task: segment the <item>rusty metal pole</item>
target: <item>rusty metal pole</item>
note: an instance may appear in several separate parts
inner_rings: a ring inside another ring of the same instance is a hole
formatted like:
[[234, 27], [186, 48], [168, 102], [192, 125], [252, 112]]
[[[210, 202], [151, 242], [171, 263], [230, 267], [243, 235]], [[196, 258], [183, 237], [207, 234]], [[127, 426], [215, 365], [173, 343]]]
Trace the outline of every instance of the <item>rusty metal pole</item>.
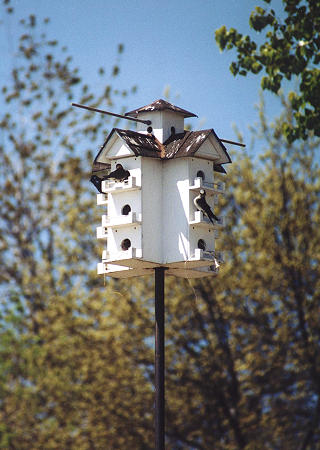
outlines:
[[165, 378], [164, 373], [165, 365], [164, 338], [165, 330], [164, 323], [165, 325], [164, 316], [164, 288], [165, 272], [166, 268], [162, 267], [157, 267], [155, 270], [155, 450], [164, 450], [165, 438], [164, 440], [165, 432]]

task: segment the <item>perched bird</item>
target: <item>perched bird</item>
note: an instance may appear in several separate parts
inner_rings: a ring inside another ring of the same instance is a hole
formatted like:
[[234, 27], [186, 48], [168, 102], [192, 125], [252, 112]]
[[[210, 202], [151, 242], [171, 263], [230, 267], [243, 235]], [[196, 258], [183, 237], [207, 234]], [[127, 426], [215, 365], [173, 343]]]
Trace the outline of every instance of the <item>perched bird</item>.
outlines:
[[205, 198], [206, 194], [205, 190], [201, 189], [199, 195], [194, 199], [194, 203], [197, 209], [207, 216], [212, 223], [213, 224], [214, 224], [213, 219], [217, 221], [219, 221], [218, 217], [215, 216], [207, 202]]
[[112, 171], [110, 174], [103, 178], [103, 180], [112, 179], [116, 181], [120, 181], [120, 182], [128, 179], [130, 175], [130, 173], [129, 171], [124, 169], [122, 165], [119, 163], [117, 164], [116, 165], [116, 170]]
[[94, 185], [100, 193], [102, 193], [101, 188], [101, 181], [103, 180], [96, 175], [92, 175], [90, 179], [90, 182], [94, 184]]

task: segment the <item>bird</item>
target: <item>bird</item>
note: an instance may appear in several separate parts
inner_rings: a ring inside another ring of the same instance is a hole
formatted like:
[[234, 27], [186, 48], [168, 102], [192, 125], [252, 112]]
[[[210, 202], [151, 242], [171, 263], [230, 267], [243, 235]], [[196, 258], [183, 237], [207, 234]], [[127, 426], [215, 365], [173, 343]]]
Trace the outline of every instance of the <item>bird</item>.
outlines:
[[194, 203], [197, 209], [207, 216], [213, 225], [215, 224], [213, 220], [219, 221], [218, 217], [214, 215], [212, 211], [205, 198], [206, 194], [205, 190], [201, 189], [199, 195], [194, 199]]
[[100, 193], [102, 193], [101, 186], [101, 181], [103, 180], [96, 175], [92, 175], [90, 179], [90, 182], [94, 184], [94, 185]]
[[130, 175], [130, 173], [129, 171], [124, 169], [122, 165], [119, 163], [117, 164], [116, 165], [116, 170], [110, 172], [110, 174], [103, 178], [103, 180], [112, 179], [116, 181], [120, 181], [121, 182], [128, 179]]

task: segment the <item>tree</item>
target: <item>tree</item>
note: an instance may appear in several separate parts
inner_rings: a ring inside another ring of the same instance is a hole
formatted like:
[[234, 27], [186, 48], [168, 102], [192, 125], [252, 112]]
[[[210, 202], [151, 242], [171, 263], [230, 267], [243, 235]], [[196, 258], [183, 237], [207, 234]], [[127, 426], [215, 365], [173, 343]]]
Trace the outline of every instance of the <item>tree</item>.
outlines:
[[290, 144], [285, 141], [281, 132], [283, 121], [290, 120], [290, 105], [285, 105], [285, 113], [271, 125], [267, 123], [262, 109], [260, 116], [261, 122], [257, 138], [262, 137], [267, 148], [258, 160], [245, 155], [238, 156], [230, 169], [228, 181], [229, 194], [225, 204], [228, 220], [227, 230], [221, 237], [221, 247], [226, 253], [226, 262], [217, 278], [189, 283], [175, 291], [173, 285], [167, 304], [167, 333], [168, 351], [167, 372], [169, 437], [172, 443], [181, 442], [177, 448], [218, 449], [270, 448], [315, 449], [320, 437], [320, 407], [319, 360], [320, 334], [317, 320], [320, 300], [319, 293], [320, 218], [319, 199], [320, 195], [319, 168], [315, 163], [320, 142], [312, 141]]
[[[109, 83], [101, 94], [93, 92], [82, 80], [70, 57], [55, 41], [48, 40], [42, 29], [49, 24], [38, 24], [36, 17], [31, 15], [21, 23], [22, 30], [10, 83], [2, 89], [0, 164], [0, 198], [1, 210], [0, 229], [1, 293], [2, 301], [0, 321], [0, 447], [9, 449], [78, 448], [150, 448], [152, 430], [149, 424], [152, 408], [152, 387], [145, 379], [140, 360], [147, 359], [150, 351], [135, 330], [140, 323], [148, 330], [147, 305], [138, 299], [133, 303], [127, 291], [116, 292], [118, 286], [111, 282], [104, 288], [93, 269], [98, 255], [94, 229], [99, 219], [94, 206], [95, 194], [89, 183], [93, 154], [100, 145], [107, 121], [105, 117], [73, 110], [70, 106], [72, 100], [93, 104], [113, 106], [119, 96], [124, 97], [128, 91], [115, 91]], [[114, 66], [111, 71], [116, 76], [120, 67]], [[118, 317], [125, 317], [123, 325]], [[129, 294], [136, 295], [133, 288]]]
[[[283, 122], [282, 131], [290, 143], [298, 139], [307, 139], [309, 132], [313, 131], [316, 136], [320, 136], [320, 98], [319, 94], [320, 80], [320, 71], [318, 67], [320, 60], [320, 0], [282, 0], [283, 9], [278, 17], [274, 9], [258, 7], [251, 13], [249, 21], [250, 27], [258, 33], [266, 32], [260, 45], [249, 37], [243, 35], [233, 28], [227, 29], [223, 26], [215, 32], [216, 41], [221, 50], [237, 49], [237, 60], [230, 65], [230, 69], [233, 75], [241, 75], [246, 76], [249, 72], [257, 74], [264, 70], [264, 75], [261, 80], [262, 88], [277, 94], [285, 80], [297, 79], [299, 87], [297, 92], [293, 91], [289, 93], [289, 101], [294, 114], [294, 122]], [[272, 0], [263, 0], [268, 5]], [[257, 41], [261, 40], [259, 35]]]
[[[0, 177], [1, 230], [0, 247], [2, 304], [0, 314], [0, 447], [6, 449], [74, 449], [127, 448], [152, 449], [154, 440], [153, 419], [153, 279], [149, 277], [128, 282], [106, 280], [105, 287], [94, 271], [99, 252], [93, 235], [100, 218], [93, 207], [95, 192], [90, 198], [88, 181], [93, 155], [100, 143], [106, 119], [89, 113], [81, 116], [69, 106], [72, 100], [99, 104], [116, 101], [116, 93], [110, 85], [100, 96], [84, 84], [67, 55], [62, 61], [59, 48], [44, 37], [36, 39], [37, 21], [32, 15], [23, 25], [18, 68], [12, 72], [12, 83], [3, 90], [7, 103], [1, 116]], [[282, 124], [292, 120], [291, 108], [285, 105], [285, 115], [270, 126], [261, 111], [261, 131], [266, 148], [260, 160], [244, 155], [235, 157], [229, 175], [229, 192], [224, 208], [228, 216], [228, 228], [221, 236], [221, 249], [226, 251], [226, 262], [217, 278], [179, 283], [173, 278], [167, 280], [166, 327], [167, 448], [174, 449], [298, 448], [315, 448], [320, 437], [319, 336], [318, 316], [319, 302], [319, 195], [319, 167], [315, 164], [319, 143], [313, 140], [289, 143], [282, 138]]]

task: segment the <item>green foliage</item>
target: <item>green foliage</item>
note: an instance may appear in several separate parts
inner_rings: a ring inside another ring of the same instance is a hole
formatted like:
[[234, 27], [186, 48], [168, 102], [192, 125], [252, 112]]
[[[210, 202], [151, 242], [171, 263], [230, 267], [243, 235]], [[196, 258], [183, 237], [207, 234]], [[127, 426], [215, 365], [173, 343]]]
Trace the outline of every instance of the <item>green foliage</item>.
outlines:
[[[251, 28], [258, 33], [265, 33], [263, 42], [260, 46], [248, 36], [243, 35], [233, 28], [228, 31], [224, 25], [215, 32], [216, 42], [221, 50], [237, 49], [237, 60], [231, 64], [230, 69], [233, 75], [241, 75], [245, 76], [250, 72], [257, 74], [264, 70], [264, 74], [261, 79], [262, 88], [277, 94], [285, 80], [292, 80], [294, 75], [298, 80], [299, 92], [290, 94], [296, 96], [291, 103], [294, 115], [294, 123], [284, 122], [282, 131], [289, 142], [299, 139], [307, 139], [309, 131], [320, 137], [320, 98], [319, 94], [320, 82], [320, 71], [318, 67], [320, 60], [320, 0], [295, 1], [283, 0], [283, 12], [280, 19], [273, 9], [268, 9], [257, 6], [250, 16], [249, 23]], [[258, 42], [262, 39], [257, 37]], [[266, 2], [271, 4], [271, 0]]]
[[[1, 206], [0, 235], [1, 288], [0, 345], [0, 448], [34, 449], [95, 448], [151, 448], [145, 443], [153, 441], [152, 432], [145, 424], [150, 422], [153, 398], [150, 382], [146, 381], [140, 360], [148, 357], [150, 350], [142, 340], [137, 342], [135, 327], [142, 327], [150, 332], [147, 304], [133, 303], [128, 292], [117, 293], [115, 284], [109, 283], [106, 290], [100, 285], [94, 269], [98, 254], [94, 230], [99, 218], [95, 205], [95, 192], [89, 181], [93, 158], [111, 123], [105, 116], [76, 110], [70, 107], [72, 100], [104, 108], [106, 104], [117, 109], [117, 96], [123, 98], [128, 90], [116, 91], [105, 80], [103, 93], [94, 92], [83, 82], [66, 49], [61, 49], [57, 41], [47, 39], [43, 30], [48, 22], [39, 25], [34, 15], [20, 22], [22, 28], [10, 83], [2, 88], [2, 112], [0, 118], [0, 202]], [[119, 60], [116, 69], [112, 69], [113, 74], [119, 73]], [[120, 44], [119, 53], [124, 50]]]
[[217, 278], [200, 280], [177, 286], [174, 280], [168, 286], [167, 315], [167, 354], [168, 424], [172, 424], [172, 449], [178, 437], [182, 448], [213, 449], [281, 449], [316, 449], [320, 438], [319, 411], [320, 398], [319, 365], [320, 331], [317, 323], [320, 300], [319, 264], [320, 260], [320, 169], [316, 163], [319, 142], [308, 141], [294, 145], [288, 144], [282, 136], [282, 122], [290, 120], [290, 107], [285, 105], [285, 114], [272, 125], [267, 123], [262, 108], [260, 126], [254, 128], [257, 141], [263, 137], [267, 150], [255, 161], [248, 155], [238, 156], [230, 169], [228, 180], [229, 195], [225, 202], [225, 210], [228, 215], [227, 231], [221, 237], [220, 249], [225, 251], [227, 261]]

